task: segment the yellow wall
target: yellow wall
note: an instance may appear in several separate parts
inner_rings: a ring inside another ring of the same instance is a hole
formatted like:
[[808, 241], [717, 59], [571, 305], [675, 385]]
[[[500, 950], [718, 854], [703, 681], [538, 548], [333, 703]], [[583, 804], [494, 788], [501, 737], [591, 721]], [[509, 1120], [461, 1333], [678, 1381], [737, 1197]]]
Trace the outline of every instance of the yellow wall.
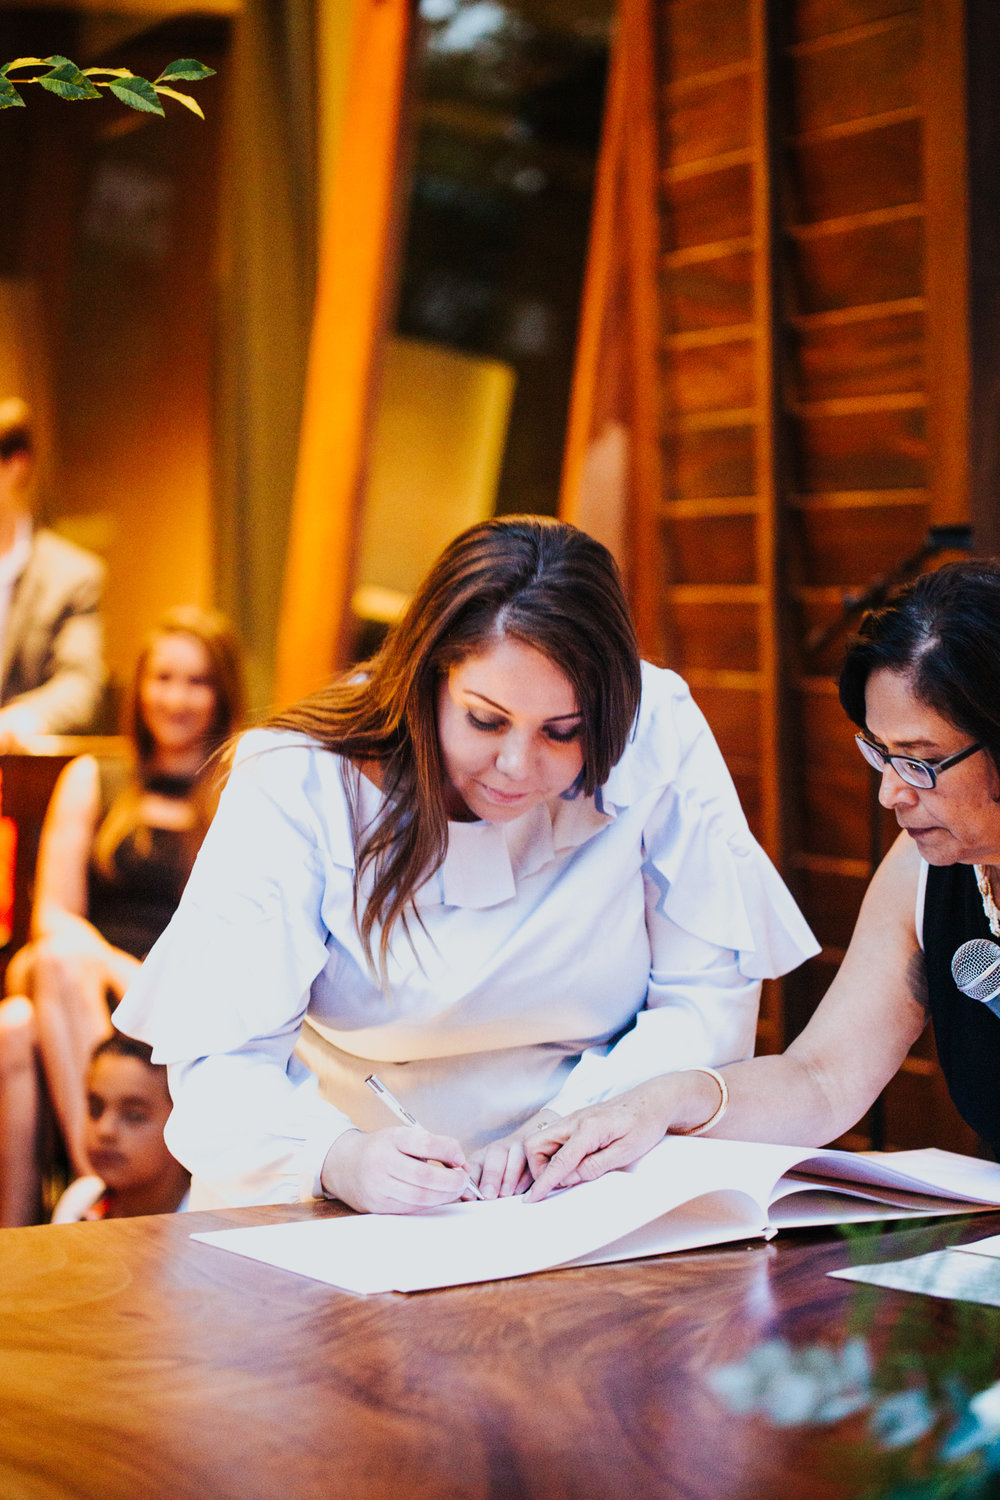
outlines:
[[[385, 356], [363, 512], [358, 582], [405, 595], [411, 593], [443, 546], [462, 529], [492, 513], [514, 384], [513, 370], [499, 361], [474, 357], [425, 342], [397, 337], [389, 341]], [[379, 617], [371, 608], [361, 612]]]

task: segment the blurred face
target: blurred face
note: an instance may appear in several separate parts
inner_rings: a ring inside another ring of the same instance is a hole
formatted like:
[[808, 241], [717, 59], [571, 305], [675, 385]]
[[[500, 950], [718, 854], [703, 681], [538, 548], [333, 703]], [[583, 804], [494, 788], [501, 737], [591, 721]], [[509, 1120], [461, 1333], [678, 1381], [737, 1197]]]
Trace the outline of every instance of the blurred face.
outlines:
[[112, 1191], [132, 1190], [155, 1184], [177, 1168], [164, 1143], [163, 1132], [171, 1107], [164, 1074], [136, 1058], [102, 1054], [91, 1066], [88, 1081], [88, 1115], [84, 1145], [93, 1170]]
[[170, 632], [157, 637], [148, 653], [139, 684], [139, 699], [142, 718], [158, 749], [181, 753], [198, 748], [213, 728], [217, 709], [217, 695], [211, 672], [211, 663], [206, 646], [194, 636], [180, 632]]
[[583, 767], [582, 720], [574, 689], [562, 671], [540, 652], [516, 640], [503, 638], [483, 653], [466, 659], [451, 669], [439, 688], [438, 711], [439, 742], [448, 783], [447, 802], [449, 817], [462, 818], [469, 816], [495, 823], [511, 821], [538, 804], [572, 787]]
[[[924, 790], [907, 785], [889, 765], [883, 772], [879, 796], [882, 804], [894, 812], [899, 824], [914, 841], [921, 855], [930, 864], [978, 863], [1000, 866], [1000, 804], [994, 800], [1000, 790], [1000, 780], [990, 757], [982, 750], [942, 772], [934, 789]], [[866, 689], [866, 720], [868, 736], [890, 754], [912, 756], [934, 763], [960, 751], [974, 741], [912, 695], [909, 676], [883, 669], [870, 675]]]

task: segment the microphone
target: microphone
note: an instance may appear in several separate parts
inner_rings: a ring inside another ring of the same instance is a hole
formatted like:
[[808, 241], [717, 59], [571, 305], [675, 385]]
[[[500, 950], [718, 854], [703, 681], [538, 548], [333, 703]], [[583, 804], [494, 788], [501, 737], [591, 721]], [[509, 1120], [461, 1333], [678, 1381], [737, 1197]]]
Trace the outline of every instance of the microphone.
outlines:
[[1000, 945], [987, 939], [974, 939], [962, 944], [953, 956], [951, 967], [953, 979], [958, 989], [966, 995], [987, 1005], [994, 1013], [1000, 1016]]

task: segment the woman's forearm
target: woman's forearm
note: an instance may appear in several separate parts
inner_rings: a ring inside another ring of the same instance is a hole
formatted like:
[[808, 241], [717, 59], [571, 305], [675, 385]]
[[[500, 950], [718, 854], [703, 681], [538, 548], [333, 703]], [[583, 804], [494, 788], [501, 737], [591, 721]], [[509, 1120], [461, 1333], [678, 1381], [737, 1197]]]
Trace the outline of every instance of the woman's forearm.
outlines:
[[[631, 1164], [669, 1134], [693, 1133], [706, 1126], [724, 1103], [718, 1082], [709, 1072], [693, 1069], [660, 1075], [607, 1102], [587, 1108], [554, 1123], [528, 1138], [525, 1149], [534, 1183], [529, 1196], [539, 1199], [555, 1188], [591, 1180], [606, 1171]], [[852, 1122], [832, 1110], [822, 1078], [804, 1060], [786, 1055], [761, 1057], [720, 1069], [729, 1097], [725, 1111], [707, 1133], [721, 1137], [811, 1145], [827, 1141]]]
[[707, 1133], [727, 1138], [821, 1146], [851, 1126], [867, 1106], [862, 1100], [832, 1096], [823, 1073], [792, 1053], [770, 1055], [763, 1055], [721, 1069], [729, 1090], [729, 1104], [723, 1119]]

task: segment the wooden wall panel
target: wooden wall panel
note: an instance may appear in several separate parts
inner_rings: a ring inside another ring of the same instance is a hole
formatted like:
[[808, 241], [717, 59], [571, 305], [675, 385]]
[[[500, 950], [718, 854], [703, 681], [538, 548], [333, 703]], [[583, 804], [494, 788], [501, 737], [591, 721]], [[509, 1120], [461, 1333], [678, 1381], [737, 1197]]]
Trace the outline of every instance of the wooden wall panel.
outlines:
[[712, 338], [692, 343], [676, 343], [663, 360], [663, 380], [676, 413], [705, 412], [733, 407], [743, 409], [752, 406], [755, 394], [754, 343], [752, 337], [742, 338], [724, 330], [721, 336], [711, 329]]
[[756, 601], [739, 597], [738, 591], [716, 584], [708, 586], [677, 586], [670, 591], [670, 609], [671, 629], [679, 644], [684, 670], [703, 669], [718, 672], [748, 672], [756, 670], [759, 650]]
[[791, 7], [790, 32], [793, 40], [803, 41], [841, 32], [866, 23], [905, 15], [920, 10], [920, 0], [798, 0], [797, 4]]
[[737, 426], [723, 425], [716, 427], [684, 427], [679, 425], [665, 436], [665, 452], [672, 481], [668, 480], [668, 496], [691, 499], [708, 499], [751, 495], [754, 490], [754, 427], [745, 422]]
[[857, 316], [857, 309], [846, 309], [844, 317], [819, 320], [798, 319], [794, 329], [793, 355], [797, 367], [799, 394], [804, 401], [819, 401], [911, 391], [922, 387], [924, 376], [924, 319], [921, 307], [908, 302], [895, 311]]
[[746, 585], [755, 582], [756, 530], [755, 518], [744, 513], [688, 516], [682, 514], [672, 517], [668, 509], [663, 526], [664, 546], [672, 558], [674, 581], [679, 584], [706, 584], [716, 583]]
[[792, 258], [795, 281], [795, 310], [801, 313], [820, 313], [862, 305], [873, 306], [918, 297], [923, 295], [923, 210], [917, 206], [906, 205], [811, 225], [791, 227]]
[[719, 327], [743, 326], [753, 318], [752, 254], [748, 246], [707, 246], [701, 254], [665, 256], [661, 281], [662, 322], [665, 336], [671, 333]]
[[716, 0], [708, 6], [701, 0], [668, 0], [658, 14], [659, 29], [658, 42], [664, 81], [674, 84], [734, 65], [745, 67], [750, 55], [750, 17], [746, 0]]
[[[851, 410], [821, 409], [800, 409], [797, 430], [796, 485], [802, 492], [849, 491], [913, 488], [926, 480], [927, 470], [924, 406], [903, 404], [897, 409], [878, 409], [871, 400]], [[902, 393], [901, 402], [912, 393]]]
[[839, 590], [847, 586], [860, 590], [875, 573], [888, 573], [912, 548], [914, 535], [921, 536], [926, 529], [927, 509], [925, 503], [898, 507], [858, 506], [803, 508], [791, 514], [788, 534], [801, 572], [811, 583]]
[[758, 763], [762, 752], [762, 725], [755, 711], [755, 687], [750, 681], [724, 687], [716, 686], [717, 677], [713, 680], [700, 679], [696, 671], [688, 674], [700, 705], [711, 725], [721, 750], [731, 769], [740, 763], [748, 764], [752, 768]]
[[800, 877], [800, 891], [803, 902], [809, 906], [814, 930], [819, 940], [827, 949], [834, 948], [844, 951], [849, 943], [860, 902], [867, 884], [867, 869], [864, 862], [858, 861], [862, 868], [859, 873], [851, 874], [839, 860], [826, 869], [819, 860]]
[[810, 831], [809, 859], [805, 867], [810, 868], [814, 856], [825, 857], [834, 856], [843, 860], [855, 859], [868, 848], [869, 813], [866, 792], [867, 778], [829, 768], [821, 774], [809, 767], [802, 778], [802, 797], [805, 823]]
[[666, 175], [666, 199], [669, 209], [664, 221], [664, 242], [667, 249], [676, 249], [711, 243], [726, 242], [750, 235], [752, 228], [752, 212], [750, 200], [751, 178], [748, 163], [713, 165], [698, 171], [677, 169]]
[[904, 14], [869, 24], [831, 33], [809, 42], [793, 45], [793, 111], [796, 132], [805, 132], [919, 105], [921, 97], [921, 30], [918, 16]]
[[708, 81], [694, 84], [667, 101], [661, 159], [668, 168], [703, 159], [721, 157], [749, 148], [749, 113], [752, 82], [748, 72], [742, 69], [733, 73], [712, 76]]
[[874, 126], [864, 120], [851, 122], [837, 130], [824, 131], [816, 138], [807, 135], [800, 138], [790, 158], [790, 212], [798, 223], [807, 223], [854, 215], [881, 208], [918, 202], [921, 196], [921, 122], [915, 114], [907, 111], [890, 116], [885, 124]]
[[[720, 740], [756, 829], [780, 859], [818, 933], [824, 954], [789, 980], [779, 1011], [770, 997], [763, 1022], [766, 1045], [800, 1028], [837, 970], [876, 856], [893, 838], [894, 821], [881, 812], [834, 689], [848, 602], [919, 549], [932, 518], [961, 515], [963, 501], [940, 495], [941, 381], [935, 382], [944, 330], [960, 308], [961, 288], [949, 284], [939, 246], [949, 216], [928, 191], [927, 139], [948, 139], [934, 59], [954, 61], [961, 4], [948, 0], [931, 22], [918, 0], [658, 0], [663, 482], [661, 501], [662, 655], [687, 675]], [[926, 1046], [916, 1051], [880, 1113], [895, 1141], [913, 1140], [922, 1113], [940, 1106], [940, 1076]], [[943, 1114], [938, 1143], [964, 1139]], [[948, 408], [952, 445], [963, 386]]]
[[[895, 824], [877, 807], [874, 778], [859, 758], [832, 686], [844, 633], [835, 629], [844, 598], [860, 597], [875, 575], [890, 573], [921, 546], [932, 510], [932, 466], [928, 442], [927, 201], [925, 158], [928, 69], [926, 28], [921, 8], [796, 0], [787, 56], [791, 82], [786, 134], [789, 165], [789, 315], [795, 332], [789, 346], [787, 413], [795, 459], [796, 494], [790, 505], [788, 536], [803, 633], [796, 700], [804, 763], [798, 845], [791, 858], [801, 877], [803, 901], [825, 947], [822, 959], [792, 980], [786, 989], [791, 1033], [803, 1023], [835, 972], [875, 859], [895, 835]], [[916, 1054], [867, 1124], [881, 1143], [929, 1141], [919, 1117], [938, 1102], [940, 1078], [932, 1058]], [[822, 623], [833, 632], [819, 651], [809, 645]], [[938, 1141], [956, 1140], [950, 1120]], [[864, 1128], [851, 1141], [867, 1144]]]

